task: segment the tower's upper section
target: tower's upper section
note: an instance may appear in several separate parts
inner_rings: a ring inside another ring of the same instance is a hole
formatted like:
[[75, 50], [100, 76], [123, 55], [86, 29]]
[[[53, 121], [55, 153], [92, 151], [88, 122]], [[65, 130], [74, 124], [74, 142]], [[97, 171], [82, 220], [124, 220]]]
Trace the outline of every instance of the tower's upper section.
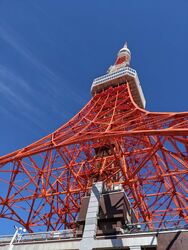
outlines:
[[120, 50], [117, 55], [117, 58], [114, 65], [109, 68], [109, 72], [111, 72], [117, 70], [122, 67], [128, 66], [130, 65], [131, 57], [131, 53], [127, 46], [127, 43], [125, 43], [124, 47], [121, 49]]
[[125, 43], [124, 48], [120, 49], [117, 55], [117, 58], [114, 64], [108, 69], [107, 74], [94, 79], [94, 80], [91, 87], [91, 91], [92, 95], [94, 95], [106, 89], [111, 86], [115, 87], [122, 84], [129, 84], [132, 96], [134, 100], [139, 107], [144, 108], [146, 103], [142, 90], [138, 77], [136, 70], [133, 69], [129, 67], [131, 59], [131, 53], [127, 46], [127, 43]]

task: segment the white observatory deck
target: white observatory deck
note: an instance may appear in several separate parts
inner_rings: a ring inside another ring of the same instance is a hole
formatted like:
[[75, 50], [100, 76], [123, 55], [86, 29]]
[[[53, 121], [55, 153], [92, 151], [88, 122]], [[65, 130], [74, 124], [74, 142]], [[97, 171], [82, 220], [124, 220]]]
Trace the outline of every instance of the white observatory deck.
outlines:
[[129, 67], [125, 66], [126, 67], [122, 67], [118, 70], [109, 73], [94, 79], [94, 80], [91, 87], [91, 94], [94, 95], [106, 89], [111, 86], [114, 87], [118, 86], [122, 84], [128, 83], [130, 88], [133, 99], [137, 105], [141, 108], [145, 108], [146, 103], [144, 95], [140, 84], [136, 70], [133, 69]]

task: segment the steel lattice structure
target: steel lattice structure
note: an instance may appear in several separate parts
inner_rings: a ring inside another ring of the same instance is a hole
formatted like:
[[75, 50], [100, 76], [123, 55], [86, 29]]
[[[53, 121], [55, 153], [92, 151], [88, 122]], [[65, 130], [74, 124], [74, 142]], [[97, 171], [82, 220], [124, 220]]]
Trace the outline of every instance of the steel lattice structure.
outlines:
[[[81, 199], [91, 187], [94, 181], [101, 180], [105, 183], [121, 183], [140, 222], [148, 222], [150, 228], [159, 227], [171, 220], [171, 224], [176, 225], [188, 223], [188, 113], [156, 113], [140, 108], [133, 98], [134, 94], [130, 83], [126, 81], [120, 85], [110, 87], [94, 96], [82, 110], [68, 122], [53, 133], [30, 145], [0, 158], [0, 182], [3, 187], [0, 196], [0, 217], [16, 221], [21, 224], [30, 232], [40, 226], [48, 230], [57, 230], [63, 227], [68, 228], [74, 227]], [[119, 64], [118, 59], [115, 65]]]

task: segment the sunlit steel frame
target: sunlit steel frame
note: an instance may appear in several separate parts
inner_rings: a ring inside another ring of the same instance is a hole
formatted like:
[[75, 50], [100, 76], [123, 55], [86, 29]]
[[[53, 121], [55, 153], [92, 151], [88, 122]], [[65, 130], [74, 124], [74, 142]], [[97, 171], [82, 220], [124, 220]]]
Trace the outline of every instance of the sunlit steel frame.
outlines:
[[[105, 183], [121, 183], [140, 222], [147, 222], [150, 228], [162, 227], [167, 224], [167, 227], [183, 225], [188, 222], [188, 113], [154, 113], [139, 108], [134, 102], [128, 84], [126, 83], [115, 88], [110, 88], [94, 96], [84, 108], [68, 122], [53, 133], [30, 145], [0, 158], [0, 182], [1, 186], [0, 203], [0, 217], [16, 221], [21, 224], [30, 232], [40, 227], [46, 230], [57, 230], [61, 228], [74, 228], [81, 200], [91, 187], [94, 181], [101, 180]], [[95, 153], [104, 147], [109, 149], [106, 154]]]

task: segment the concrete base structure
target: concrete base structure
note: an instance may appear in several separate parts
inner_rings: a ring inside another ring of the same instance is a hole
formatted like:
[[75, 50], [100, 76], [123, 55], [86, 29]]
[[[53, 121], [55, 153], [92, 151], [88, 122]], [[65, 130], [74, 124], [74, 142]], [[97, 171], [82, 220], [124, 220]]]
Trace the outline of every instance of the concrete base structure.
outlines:
[[93, 248], [94, 243], [94, 239], [96, 235], [97, 227], [97, 216], [99, 212], [99, 202], [100, 196], [102, 192], [103, 187], [103, 183], [101, 182], [97, 182], [97, 183], [93, 185], [90, 196], [89, 204], [88, 206], [87, 213], [86, 217], [84, 230], [83, 235], [80, 246], [79, 250], [92, 250]]
[[103, 189], [103, 184], [102, 182], [98, 182], [93, 185], [91, 192], [85, 221], [85, 225], [83, 234], [79, 250], [105, 249], [112, 248], [110, 249], [116, 248], [120, 248], [129, 247], [129, 249], [136, 250], [141, 250], [141, 246], [147, 246], [156, 245], [156, 241], [155, 237], [151, 236], [145, 237], [123, 238], [109, 239], [99, 239], [101, 238], [96, 239], [97, 228], [97, 224], [99, 212], [99, 203], [100, 199]]
[[[103, 182], [98, 182], [93, 185], [90, 196], [87, 203], [87, 207], [81, 217], [85, 219], [80, 220], [80, 221], [77, 229], [63, 230], [49, 232], [45, 232], [29, 234], [25, 234], [16, 233], [12, 236], [8, 236], [0, 237], [0, 250], [105, 250], [114, 249], [140, 250], [188, 250], [188, 229], [179, 229], [168, 231], [170, 230], [154, 232], [141, 232], [140, 229], [132, 227], [137, 230], [135, 231], [128, 230], [126, 227], [119, 230], [121, 231], [115, 230], [115, 234], [111, 234], [111, 232], [108, 228], [110, 224], [112, 226], [117, 225], [117, 219], [123, 227], [122, 218], [124, 218], [125, 224], [133, 222], [126, 219], [133, 213], [128, 214], [127, 211], [132, 211], [127, 204], [127, 200], [123, 198], [121, 190], [119, 193], [113, 192], [112, 197], [103, 192]], [[98, 232], [102, 230], [98, 227], [100, 223], [104, 223], [103, 235]], [[107, 206], [104, 206], [104, 200], [107, 200]], [[118, 204], [118, 208], [116, 210], [116, 204]], [[119, 201], [126, 200], [122, 203]], [[124, 212], [125, 216], [121, 217]], [[101, 218], [101, 210], [103, 216]], [[134, 224], [126, 224], [128, 225], [135, 225]], [[123, 209], [121, 209], [124, 203]], [[113, 213], [115, 216], [113, 219]]]
[[[142, 233], [129, 234], [115, 235], [108, 238], [102, 237], [102, 236], [87, 242], [87, 244], [83, 247], [95, 250], [100, 250], [107, 249], [105, 250], [113, 249], [124, 250], [122, 249], [137, 250], [187, 250], [188, 242], [188, 230], [174, 230], [174, 231]], [[15, 242], [12, 246], [9, 245], [10, 241], [3, 242], [0, 238], [0, 250], [11, 250], [9, 249], [18, 250], [80, 250], [83, 245], [83, 242], [81, 238], [72, 238], [70, 239], [56, 239], [36, 240], [34, 239], [29, 241], [24, 239], [19, 242]]]
[[[24, 242], [16, 243], [14, 244], [12, 249], [17, 250], [57, 250], [64, 250], [97, 249], [124, 249], [137, 250], [141, 250], [141, 246], [156, 246], [157, 244], [156, 236], [155, 235], [151, 235], [147, 237], [143, 236], [135, 236], [134, 238], [131, 236], [123, 238], [111, 239], [97, 239], [89, 241], [84, 241], [80, 239], [62, 240], [55, 241], [53, 240], [46, 242], [45, 241], [41, 242]], [[7, 245], [1, 246], [0, 245], [0, 250], [9, 250], [11, 246]]]

